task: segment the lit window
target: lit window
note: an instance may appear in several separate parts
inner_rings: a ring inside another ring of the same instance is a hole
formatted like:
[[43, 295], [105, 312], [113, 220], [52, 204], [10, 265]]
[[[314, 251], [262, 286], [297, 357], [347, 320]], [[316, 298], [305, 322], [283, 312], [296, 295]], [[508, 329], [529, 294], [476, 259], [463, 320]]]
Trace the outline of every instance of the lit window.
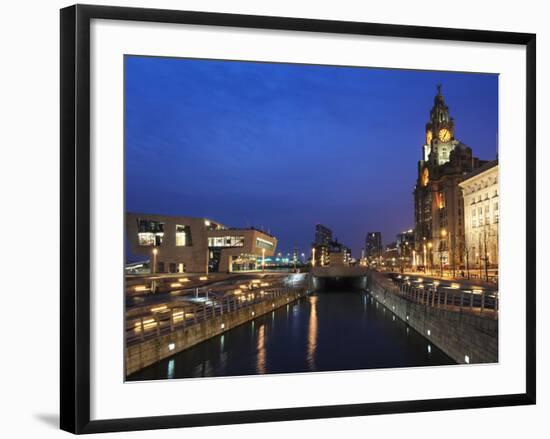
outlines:
[[176, 240], [176, 246], [188, 246], [192, 245], [190, 227], [188, 226], [180, 225], [176, 225], [176, 234], [175, 232]]
[[273, 249], [274, 246], [272, 242], [266, 240], [261, 238], [256, 238], [256, 247], [264, 249], [269, 249], [269, 250]]
[[219, 237], [208, 237], [208, 247], [242, 247], [244, 244], [244, 236], [223, 236]]
[[147, 233], [138, 233], [138, 241], [140, 246], [154, 246], [155, 244], [155, 234], [146, 232]]
[[137, 218], [138, 237], [138, 241], [140, 246], [161, 246], [164, 234], [164, 223], [158, 222], [159, 221], [148, 220]]

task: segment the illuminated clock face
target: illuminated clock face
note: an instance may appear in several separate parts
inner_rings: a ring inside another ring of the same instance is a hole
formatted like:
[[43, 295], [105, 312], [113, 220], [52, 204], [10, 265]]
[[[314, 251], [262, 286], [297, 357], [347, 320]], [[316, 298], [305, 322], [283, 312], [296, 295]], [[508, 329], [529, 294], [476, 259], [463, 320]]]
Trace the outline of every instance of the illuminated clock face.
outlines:
[[426, 144], [429, 145], [430, 145], [433, 137], [432, 131], [430, 130], [428, 130], [426, 134]]
[[429, 181], [429, 172], [428, 168], [424, 168], [422, 175], [421, 182], [423, 186], [427, 186], [427, 185]]
[[440, 141], [445, 142], [449, 141], [451, 139], [451, 135], [450, 131], [446, 128], [441, 128], [443, 129], [439, 130], [438, 136]]

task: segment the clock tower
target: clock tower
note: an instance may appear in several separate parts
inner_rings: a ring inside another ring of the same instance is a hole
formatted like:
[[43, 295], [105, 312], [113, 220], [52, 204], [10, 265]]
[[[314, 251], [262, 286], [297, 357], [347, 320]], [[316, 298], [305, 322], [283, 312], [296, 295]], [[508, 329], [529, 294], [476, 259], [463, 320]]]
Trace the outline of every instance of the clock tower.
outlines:
[[429, 120], [426, 124], [426, 135], [425, 144], [423, 147], [423, 160], [428, 164], [432, 166], [439, 166], [447, 163], [450, 159], [450, 155], [457, 143], [454, 137], [454, 120], [450, 116], [448, 107], [441, 92], [441, 83], [437, 87], [437, 93], [434, 99], [434, 104], [430, 112], [430, 116]]
[[429, 119], [425, 126], [425, 140], [422, 149], [422, 158], [418, 162], [418, 176], [414, 190], [415, 222], [415, 234], [416, 266], [437, 267], [441, 270], [445, 267], [454, 269], [464, 264], [464, 204], [461, 190], [458, 185], [463, 180], [464, 176], [485, 163], [472, 155], [472, 149], [455, 139], [455, 125], [441, 91], [441, 85], [438, 85], [432, 108], [429, 114]]

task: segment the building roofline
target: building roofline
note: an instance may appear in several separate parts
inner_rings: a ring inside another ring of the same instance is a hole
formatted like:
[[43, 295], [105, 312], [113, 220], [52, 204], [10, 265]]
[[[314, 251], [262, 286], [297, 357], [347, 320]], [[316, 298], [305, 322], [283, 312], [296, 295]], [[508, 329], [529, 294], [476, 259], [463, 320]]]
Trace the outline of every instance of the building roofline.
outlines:
[[181, 215], [161, 214], [155, 213], [133, 212], [126, 212], [125, 215], [140, 216], [152, 216], [162, 218], [185, 218], [193, 220], [211, 221], [221, 226], [223, 230], [238, 231], [244, 231], [251, 230], [256, 231], [272, 238], [276, 239], [276, 236], [272, 234], [257, 228], [253, 226], [247, 227], [230, 227], [216, 220], [206, 217], [196, 217]]
[[498, 166], [498, 159], [495, 159], [484, 164], [480, 167], [473, 171], [465, 175], [462, 182], [458, 183], [461, 185], [465, 183], [470, 179], [480, 175], [487, 171], [488, 171], [494, 167]]

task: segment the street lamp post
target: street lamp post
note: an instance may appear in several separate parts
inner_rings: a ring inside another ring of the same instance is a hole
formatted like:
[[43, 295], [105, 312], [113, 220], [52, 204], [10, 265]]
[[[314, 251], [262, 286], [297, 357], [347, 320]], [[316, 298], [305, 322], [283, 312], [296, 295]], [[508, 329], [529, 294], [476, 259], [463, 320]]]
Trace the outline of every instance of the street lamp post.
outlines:
[[314, 246], [312, 249], [312, 257], [311, 266], [314, 267], [315, 265], [315, 252], [316, 250]]
[[433, 245], [432, 242], [428, 242], [427, 246], [428, 246], [429, 251], [428, 252], [428, 257], [427, 262], [428, 260], [428, 266], [430, 274], [431, 274], [432, 270], [432, 255], [431, 250]]
[[488, 261], [489, 259], [487, 249], [487, 234], [486, 227], [484, 227], [484, 256], [485, 274], [485, 279], [487, 283], [488, 281]]
[[156, 273], [156, 267], [157, 263], [156, 262], [158, 250], [159, 249], [155, 248], [152, 250], [153, 256], [153, 263], [151, 269], [151, 273], [154, 274]]
[[466, 275], [468, 279], [470, 278], [469, 269], [469, 252], [468, 243], [464, 237], [464, 251], [465, 261], [466, 271]]
[[447, 244], [448, 260], [451, 266], [453, 279], [455, 276], [455, 262], [454, 257], [455, 253], [453, 248], [451, 236], [451, 232], [447, 233]]
[[424, 273], [426, 273], [426, 243], [424, 243], [424, 263], [422, 264], [424, 267]]
[[[440, 256], [440, 272], [442, 278], [443, 276], [443, 261], [442, 256], [443, 252], [443, 248], [442, 244], [443, 242], [444, 241], [440, 240], [439, 246], [440, 252], [439, 250]], [[440, 235], [441, 238], [446, 238], [447, 234], [447, 231], [444, 229], [442, 229]]]

